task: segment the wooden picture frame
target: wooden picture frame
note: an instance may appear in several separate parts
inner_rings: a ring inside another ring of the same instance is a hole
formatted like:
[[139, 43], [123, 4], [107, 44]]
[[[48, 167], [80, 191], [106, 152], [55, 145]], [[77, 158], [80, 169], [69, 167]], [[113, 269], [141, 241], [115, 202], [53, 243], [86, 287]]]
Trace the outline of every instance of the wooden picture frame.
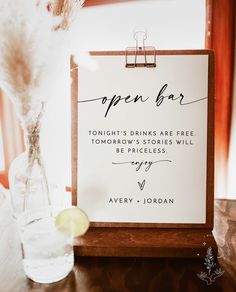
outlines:
[[[126, 222], [122, 223], [102, 222], [92, 222], [90, 230], [82, 239], [78, 239], [75, 250], [78, 255], [134, 256], [182, 256], [191, 257], [204, 256], [202, 249], [202, 243], [198, 243], [203, 237], [216, 252], [216, 245], [212, 233], [214, 218], [214, 53], [209, 50], [179, 50], [177, 51], [155, 51], [158, 66], [158, 56], [163, 55], [208, 55], [209, 59], [208, 76], [208, 121], [207, 130], [208, 134], [207, 139], [207, 173], [206, 196], [206, 222], [202, 224], [166, 223], [132, 223]], [[72, 122], [72, 201], [73, 205], [77, 205], [77, 192], [78, 174], [77, 163], [78, 155], [77, 151], [78, 147], [77, 130], [78, 132], [78, 112], [77, 108], [79, 81], [79, 75], [78, 68], [71, 57], [71, 74], [72, 82], [71, 86], [72, 110], [71, 112]], [[126, 51], [115, 51], [113, 52], [91, 52], [91, 56], [108, 56], [117, 55], [126, 57]], [[136, 240], [137, 249], [136, 250], [129, 240], [131, 233]], [[118, 239], [125, 237], [123, 242], [118, 251], [116, 245]], [[108, 237], [112, 237], [111, 242], [104, 240]], [[186, 244], [186, 235], [189, 239], [189, 243]], [[145, 237], [144, 242], [140, 236]], [[199, 248], [199, 253], [194, 251]], [[154, 52], [146, 52], [151, 55]], [[180, 250], [177, 252], [178, 245]], [[160, 240], [164, 240], [162, 244]]]

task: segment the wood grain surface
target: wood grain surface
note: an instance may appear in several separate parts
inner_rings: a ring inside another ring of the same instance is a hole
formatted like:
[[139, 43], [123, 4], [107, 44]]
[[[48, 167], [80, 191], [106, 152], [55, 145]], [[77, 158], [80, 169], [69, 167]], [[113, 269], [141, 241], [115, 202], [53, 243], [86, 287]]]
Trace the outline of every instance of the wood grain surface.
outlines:
[[131, 258], [95, 257], [77, 257], [74, 268], [67, 278], [59, 282], [46, 285], [35, 283], [24, 276], [21, 259], [20, 244], [15, 224], [10, 214], [8, 204], [0, 200], [0, 292], [29, 292], [34, 291], [41, 292], [67, 292], [71, 291], [76, 292], [140, 292], [150, 291], [151, 292], [192, 292], [217, 291], [231, 292], [236, 291], [236, 201], [219, 200], [215, 201], [215, 223], [214, 234], [218, 244], [219, 251], [217, 267], [221, 267], [225, 272], [223, 276], [217, 279], [212, 285], [208, 286], [197, 277], [197, 273], [205, 270], [204, 259], [144, 258], [135, 257]]
[[99, 227], [97, 228], [90, 228], [88, 232], [83, 236], [75, 240], [74, 249], [75, 255], [82, 256], [92, 256], [137, 257], [159, 257], [174, 258], [178, 257], [183, 258], [205, 258], [205, 245], [211, 246], [214, 254], [217, 255], [217, 246], [211, 230], [187, 229], [181, 229], [177, 228], [173, 229], [143, 228], [103, 228]]

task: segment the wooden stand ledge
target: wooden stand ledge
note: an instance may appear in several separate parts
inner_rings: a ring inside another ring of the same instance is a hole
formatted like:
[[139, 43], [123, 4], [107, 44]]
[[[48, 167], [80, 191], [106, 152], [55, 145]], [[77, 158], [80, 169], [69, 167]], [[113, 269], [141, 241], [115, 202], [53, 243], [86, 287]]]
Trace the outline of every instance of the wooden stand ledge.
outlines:
[[217, 256], [217, 246], [211, 230], [199, 229], [193, 229], [189, 230], [185, 229], [165, 229], [143, 228], [109, 228], [95, 227], [90, 229], [83, 237], [76, 238], [74, 246], [75, 256], [94, 256], [117, 257], [163, 257], [168, 258], [172, 257], [185, 258], [205, 258], [207, 248], [212, 247], [214, 256]]

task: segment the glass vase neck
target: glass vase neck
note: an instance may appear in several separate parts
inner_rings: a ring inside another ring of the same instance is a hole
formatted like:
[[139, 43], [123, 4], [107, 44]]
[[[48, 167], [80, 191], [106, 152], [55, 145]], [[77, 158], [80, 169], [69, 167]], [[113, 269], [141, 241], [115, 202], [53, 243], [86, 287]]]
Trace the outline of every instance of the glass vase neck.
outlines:
[[38, 158], [40, 155], [40, 125], [38, 122], [34, 124], [32, 124], [24, 128], [24, 138], [26, 150], [29, 154], [29, 158], [30, 157]]

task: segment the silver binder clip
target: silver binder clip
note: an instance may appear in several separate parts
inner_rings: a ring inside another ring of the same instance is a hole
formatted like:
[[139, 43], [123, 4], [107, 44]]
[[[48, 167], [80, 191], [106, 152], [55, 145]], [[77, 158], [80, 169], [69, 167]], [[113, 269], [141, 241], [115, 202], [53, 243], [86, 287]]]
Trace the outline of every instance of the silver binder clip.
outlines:
[[128, 47], [127, 46], [125, 55], [126, 57], [126, 68], [144, 67], [151, 68], [156, 67], [156, 48], [153, 46], [147, 46], [146, 47], [145, 42], [147, 38], [147, 32], [145, 28], [143, 27], [136, 27], [134, 30], [133, 35], [134, 39], [136, 42], [136, 46], [134, 47]]

